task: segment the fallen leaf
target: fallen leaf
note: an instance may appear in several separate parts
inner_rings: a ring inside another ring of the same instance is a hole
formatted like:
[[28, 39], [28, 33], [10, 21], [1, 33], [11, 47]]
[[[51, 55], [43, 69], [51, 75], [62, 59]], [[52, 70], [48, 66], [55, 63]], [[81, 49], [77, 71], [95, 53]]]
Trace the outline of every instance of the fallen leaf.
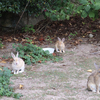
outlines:
[[82, 42], [82, 39], [78, 39], [79, 42]]
[[76, 45], [80, 43], [77, 41], [75, 41]]
[[60, 24], [60, 26], [65, 26], [62, 24]]
[[26, 39], [22, 39], [23, 42], [27, 40]]
[[14, 38], [15, 41], [18, 41], [18, 39]]
[[34, 44], [34, 41], [33, 41], [30, 43]]
[[57, 54], [53, 53], [52, 52], [53, 56], [57, 56], [55, 55]]
[[1, 68], [0, 68], [1, 71], [3, 69]]
[[41, 63], [41, 61], [41, 60], [37, 62], [40, 63]]
[[20, 84], [19, 87], [21, 89], [23, 89], [23, 85]]
[[40, 36], [39, 41], [43, 41], [44, 39], [45, 38], [41, 37]]
[[11, 39], [7, 39], [7, 41], [11, 42], [13, 40]]
[[85, 37], [84, 35], [83, 38]]
[[92, 70], [90, 69], [88, 70], [86, 71], [88, 72], [92, 72]]
[[1, 61], [0, 63], [7, 63], [5, 61]]

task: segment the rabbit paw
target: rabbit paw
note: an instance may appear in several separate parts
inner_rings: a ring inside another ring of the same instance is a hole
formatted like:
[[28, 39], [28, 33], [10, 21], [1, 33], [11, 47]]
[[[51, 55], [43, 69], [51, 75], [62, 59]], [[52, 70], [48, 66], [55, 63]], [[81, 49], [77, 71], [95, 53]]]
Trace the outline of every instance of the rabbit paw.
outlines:
[[65, 53], [64, 49], [63, 52], [64, 53]]
[[12, 69], [12, 74], [14, 72]]
[[97, 94], [100, 94], [98, 91]]
[[62, 53], [61, 49], [59, 52]]
[[14, 71], [14, 74], [18, 74], [18, 71]]
[[96, 90], [92, 90], [92, 92], [96, 92]]

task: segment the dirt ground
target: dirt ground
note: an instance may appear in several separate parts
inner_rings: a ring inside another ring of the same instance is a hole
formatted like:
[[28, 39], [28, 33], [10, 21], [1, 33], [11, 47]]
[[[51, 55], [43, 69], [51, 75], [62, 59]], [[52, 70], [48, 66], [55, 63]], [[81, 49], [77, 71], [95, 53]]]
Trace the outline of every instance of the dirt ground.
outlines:
[[[20, 93], [24, 96], [19, 99], [22, 100], [99, 100], [100, 96], [100, 94], [92, 93], [92, 92], [87, 90], [87, 80], [88, 76], [92, 73], [88, 72], [87, 71], [87, 70], [92, 69], [93, 72], [95, 70], [94, 63], [100, 64], [100, 48], [99, 43], [97, 44], [92, 44], [85, 42], [88, 40], [84, 38], [82, 38], [82, 42], [78, 45], [70, 47], [68, 46], [71, 45], [66, 43], [65, 55], [64, 53], [62, 56], [63, 60], [59, 62], [55, 62], [55, 63], [49, 61], [49, 62], [41, 64], [31, 65], [30, 66], [26, 65], [25, 72], [17, 75], [13, 75], [13, 77], [11, 77], [11, 82], [12, 80], [13, 84], [12, 86], [15, 88], [15, 92], [18, 93]], [[2, 63], [1, 61], [0, 66], [4, 66], [10, 68], [11, 70], [11, 62]], [[0, 100], [17, 100], [11, 97], [0, 97]], [[12, 44], [10, 43], [7, 48], [8, 52], [12, 50], [11, 46]], [[19, 86], [20, 84], [24, 86], [23, 89], [20, 89]], [[2, 56], [2, 52], [6, 52], [3, 50], [2, 49], [0, 53], [0, 57]], [[49, 47], [54, 47], [54, 45], [50, 43]], [[48, 47], [44, 45], [43, 45], [41, 46], [44, 47]]]

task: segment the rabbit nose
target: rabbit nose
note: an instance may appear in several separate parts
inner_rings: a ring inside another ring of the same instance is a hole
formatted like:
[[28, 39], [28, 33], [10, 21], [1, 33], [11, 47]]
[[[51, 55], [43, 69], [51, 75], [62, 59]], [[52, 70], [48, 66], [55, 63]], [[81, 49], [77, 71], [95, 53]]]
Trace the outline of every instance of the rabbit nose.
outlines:
[[17, 63], [16, 64], [17, 66]]

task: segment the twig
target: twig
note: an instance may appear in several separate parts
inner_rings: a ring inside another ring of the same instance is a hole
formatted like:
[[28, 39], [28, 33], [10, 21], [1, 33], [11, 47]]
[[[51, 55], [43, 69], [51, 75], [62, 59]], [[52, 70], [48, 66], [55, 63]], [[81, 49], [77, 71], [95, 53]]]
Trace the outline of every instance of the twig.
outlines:
[[[46, 21], [40, 25], [40, 27], [35, 31], [35, 34], [36, 32], [40, 32], [42, 29], [45, 28], [51, 21], [47, 22], [47, 24], [43, 25]], [[47, 20], [48, 21], [48, 19]], [[42, 25], [43, 25], [43, 26]]]
[[47, 26], [50, 22], [47, 23], [47, 24], [42, 27], [39, 31], [40, 31]]
[[17, 26], [21, 19], [26, 9], [26, 8], [28, 5], [30, 1], [31, 0], [29, 0], [26, 5], [23, 12], [22, 13], [15, 27], [14, 32], [15, 34], [15, 31], [17, 27]]
[[40, 30], [40, 29], [42, 26], [47, 20], [45, 21], [43, 21], [43, 23], [39, 25], [38, 29], [35, 31], [35, 33]]
[[100, 53], [100, 51], [96, 51], [98, 52], [89, 53], [92, 54], [96, 54]]

